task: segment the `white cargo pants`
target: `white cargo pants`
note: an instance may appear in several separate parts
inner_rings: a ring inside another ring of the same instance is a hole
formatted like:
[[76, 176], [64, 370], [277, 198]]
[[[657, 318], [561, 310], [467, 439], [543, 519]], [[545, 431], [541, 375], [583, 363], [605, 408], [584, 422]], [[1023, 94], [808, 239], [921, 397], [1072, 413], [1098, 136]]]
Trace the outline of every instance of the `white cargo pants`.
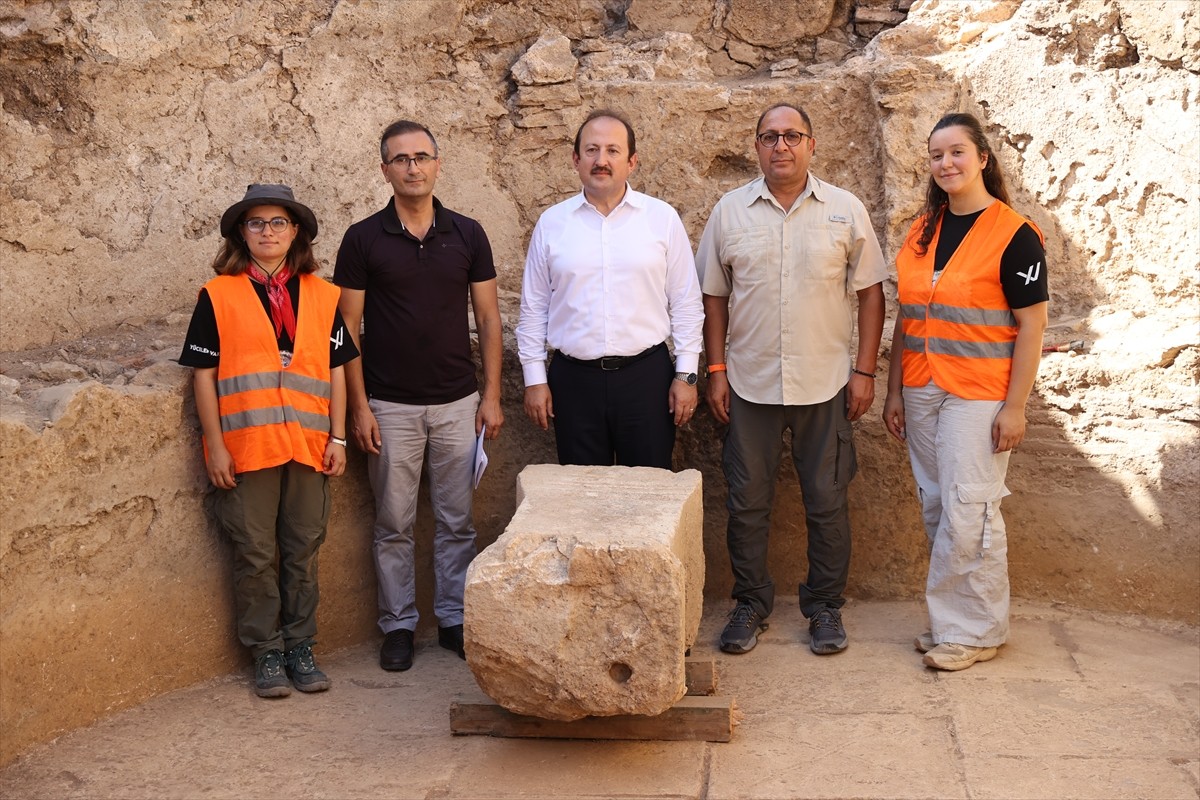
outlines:
[[930, 562], [926, 591], [932, 636], [936, 643], [948, 642], [974, 646], [998, 646], [1007, 640], [1010, 597], [1005, 526], [1000, 511], [1001, 499], [1010, 493], [1004, 484], [1010, 453], [992, 453], [992, 421], [1004, 402], [998, 401], [965, 400], [940, 389], [932, 381], [924, 387], [904, 387], [903, 394], [908, 447], [930, 546]]

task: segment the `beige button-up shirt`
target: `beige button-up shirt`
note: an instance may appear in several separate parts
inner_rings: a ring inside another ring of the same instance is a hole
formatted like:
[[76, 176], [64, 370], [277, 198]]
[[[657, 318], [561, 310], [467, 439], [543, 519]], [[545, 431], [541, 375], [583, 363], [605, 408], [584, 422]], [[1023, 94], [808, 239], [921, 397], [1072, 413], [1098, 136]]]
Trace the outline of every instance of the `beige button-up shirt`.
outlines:
[[850, 347], [854, 323], [852, 294], [883, 281], [887, 274], [881, 249], [864, 205], [852, 194], [809, 175], [806, 188], [790, 209], [784, 209], [772, 195], [761, 177], [724, 195], [713, 210], [700, 241], [696, 261], [703, 294], [730, 298], [727, 368], [731, 387], [742, 399], [761, 404], [810, 405], [828, 401], [847, 383], [851, 368]]

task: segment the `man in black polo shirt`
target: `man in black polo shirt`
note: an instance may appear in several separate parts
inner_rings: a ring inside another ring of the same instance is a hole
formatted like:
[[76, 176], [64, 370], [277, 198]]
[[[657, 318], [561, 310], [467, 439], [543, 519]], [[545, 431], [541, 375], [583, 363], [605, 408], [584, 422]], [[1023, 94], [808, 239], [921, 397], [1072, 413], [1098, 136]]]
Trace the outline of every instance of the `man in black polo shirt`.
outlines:
[[[413, 635], [417, 622], [413, 535], [419, 481], [425, 452], [434, 517], [435, 614], [439, 621], [439, 645], [463, 655], [463, 595], [466, 569], [476, 553], [471, 511], [475, 437], [486, 428], [486, 439], [495, 439], [504, 423], [499, 399], [502, 344], [495, 271], [489, 241], [480, 223], [445, 208], [432, 193], [441, 169], [436, 141], [425, 125], [401, 119], [384, 129], [380, 142], [383, 175], [395, 195], [384, 209], [348, 228], [338, 253], [333, 281], [341, 287], [340, 312], [363, 357], [345, 365], [352, 438], [367, 455], [369, 475], [376, 502], [374, 553], [379, 589], [379, 625], [385, 636], [379, 659], [384, 670], [407, 670], [413, 663]], [[478, 333], [484, 378], [482, 388], [477, 383], [467, 316], [468, 294]], [[365, 321], [363, 340], [359, 341], [360, 322]]]

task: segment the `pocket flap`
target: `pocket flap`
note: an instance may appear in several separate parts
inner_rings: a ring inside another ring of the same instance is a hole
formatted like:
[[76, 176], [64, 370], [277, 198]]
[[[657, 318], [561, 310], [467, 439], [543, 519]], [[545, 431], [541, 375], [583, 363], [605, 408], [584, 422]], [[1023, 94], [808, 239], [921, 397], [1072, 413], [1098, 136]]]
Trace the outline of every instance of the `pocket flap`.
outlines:
[[987, 503], [996, 501], [1011, 494], [1003, 482], [965, 484], [961, 483], [955, 485], [960, 503]]

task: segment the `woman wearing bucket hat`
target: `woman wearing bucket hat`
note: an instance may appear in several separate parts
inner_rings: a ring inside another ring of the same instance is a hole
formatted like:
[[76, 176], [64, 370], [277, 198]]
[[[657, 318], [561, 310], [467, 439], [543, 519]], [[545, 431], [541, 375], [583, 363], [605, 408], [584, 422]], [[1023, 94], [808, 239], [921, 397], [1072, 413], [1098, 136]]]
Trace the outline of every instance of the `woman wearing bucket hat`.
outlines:
[[261, 697], [286, 697], [293, 687], [306, 693], [327, 690], [331, 681], [316, 666], [313, 653], [318, 597], [317, 552], [325, 536], [329, 507], [328, 478], [345, 470], [345, 384], [342, 365], [359, 355], [337, 311], [339, 289], [314, 274], [318, 267], [310, 246], [318, 231], [315, 215], [284, 185], [254, 184], [220, 218], [223, 241], [212, 266], [217, 275], [201, 289], [179, 363], [193, 368], [197, 412], [201, 423], [207, 474], [215, 488], [215, 516], [233, 540], [238, 637], [255, 658], [255, 691]]

